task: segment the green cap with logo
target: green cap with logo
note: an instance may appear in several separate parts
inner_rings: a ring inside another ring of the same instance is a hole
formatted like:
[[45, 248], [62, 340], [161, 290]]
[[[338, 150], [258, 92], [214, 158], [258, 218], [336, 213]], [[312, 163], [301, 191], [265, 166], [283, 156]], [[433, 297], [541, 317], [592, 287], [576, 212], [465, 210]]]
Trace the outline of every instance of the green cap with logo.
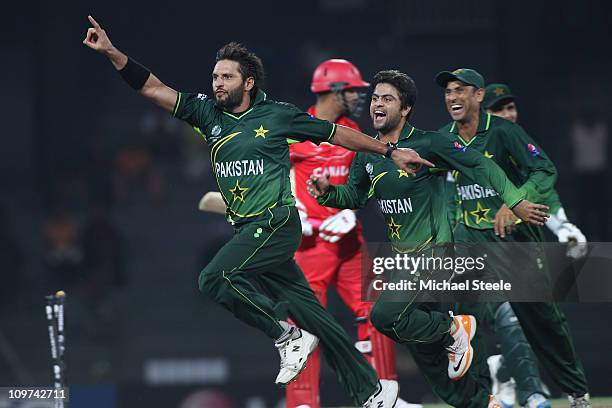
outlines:
[[475, 70], [467, 68], [460, 68], [452, 71], [443, 71], [438, 73], [435, 78], [436, 83], [442, 87], [445, 88], [448, 82], [457, 80], [462, 82], [468, 85], [474, 86], [477, 88], [484, 88], [485, 81], [483, 77], [480, 73]]
[[486, 86], [485, 91], [485, 96], [482, 105], [485, 109], [488, 109], [499, 104], [503, 103], [507, 103], [515, 100], [515, 97], [510, 89], [508, 85], [500, 83], [494, 83]]

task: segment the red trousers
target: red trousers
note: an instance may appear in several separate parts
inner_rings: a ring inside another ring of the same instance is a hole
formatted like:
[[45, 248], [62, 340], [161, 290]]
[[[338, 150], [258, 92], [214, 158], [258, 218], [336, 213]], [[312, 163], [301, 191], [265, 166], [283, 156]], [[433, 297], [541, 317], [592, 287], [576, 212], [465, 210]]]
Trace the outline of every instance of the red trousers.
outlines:
[[[369, 260], [360, 224], [338, 242], [333, 244], [318, 237], [317, 229], [311, 237], [303, 236], [301, 244], [295, 255], [296, 261], [304, 273], [308, 283], [323, 306], [327, 307], [327, 291], [330, 286], [334, 286], [341, 299], [354, 314], [357, 324], [357, 346], [376, 370], [380, 379], [396, 379], [395, 346], [392, 340], [375, 330], [370, 323], [369, 315], [372, 304], [362, 300], [362, 263], [368, 266]], [[293, 408], [304, 406], [311, 408], [320, 408], [319, 384], [320, 380], [320, 353], [318, 349], [309, 356], [307, 366], [297, 379], [288, 385], [286, 393], [286, 408]], [[364, 271], [372, 270], [364, 267]]]

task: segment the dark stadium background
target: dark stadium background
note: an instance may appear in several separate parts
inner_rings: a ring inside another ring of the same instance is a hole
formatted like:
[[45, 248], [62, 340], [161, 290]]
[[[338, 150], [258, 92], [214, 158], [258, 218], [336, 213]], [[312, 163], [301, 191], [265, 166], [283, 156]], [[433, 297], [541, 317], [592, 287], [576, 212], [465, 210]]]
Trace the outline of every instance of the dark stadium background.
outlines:
[[[91, 12], [108, 32], [115, 45], [150, 68], [165, 82], [179, 90], [209, 92], [214, 51], [229, 40], [241, 41], [261, 56], [269, 74], [266, 89], [271, 97], [306, 108], [315, 100], [308, 90], [311, 71], [322, 60], [336, 56], [352, 60], [367, 80], [379, 69], [396, 68], [411, 74], [420, 92], [412, 122], [420, 128], [437, 128], [449, 120], [434, 75], [441, 70], [468, 66], [478, 69], [488, 82], [507, 82], [518, 96], [519, 122], [540, 142], [559, 169], [558, 189], [569, 216], [592, 242], [612, 240], [610, 166], [586, 176], [574, 168], [570, 128], [578, 121], [610, 123], [611, 93], [611, 7], [608, 1], [403, 1], [333, 0], [244, 2], [134, 2], [110, 0], [102, 2], [45, 2], [27, 1], [4, 3], [0, 14], [2, 147], [0, 151], [0, 268], [0, 386], [51, 384], [51, 372], [48, 340], [43, 312], [43, 296], [61, 287], [68, 292], [67, 317], [68, 376], [73, 394], [73, 407], [192, 407], [180, 402], [200, 389], [211, 407], [272, 407], [283, 395], [273, 384], [279, 358], [267, 337], [243, 325], [197, 292], [196, 278], [200, 269], [232, 232], [221, 217], [196, 211], [200, 194], [215, 189], [204, 145], [182, 123], [174, 122], [127, 87], [106, 60], [81, 44], [88, 25], [86, 17]], [[602, 303], [564, 304], [594, 395], [612, 394], [612, 305]], [[433, 398], [408, 354], [400, 348], [398, 364], [403, 397], [414, 402]], [[347, 402], [332, 373], [323, 372], [323, 402], [330, 405]], [[384, 240], [375, 209], [361, 212], [369, 240]], [[352, 330], [348, 313], [332, 298], [332, 309], [348, 330]], [[370, 132], [366, 114], [359, 122]], [[611, 158], [609, 141], [605, 157]]]

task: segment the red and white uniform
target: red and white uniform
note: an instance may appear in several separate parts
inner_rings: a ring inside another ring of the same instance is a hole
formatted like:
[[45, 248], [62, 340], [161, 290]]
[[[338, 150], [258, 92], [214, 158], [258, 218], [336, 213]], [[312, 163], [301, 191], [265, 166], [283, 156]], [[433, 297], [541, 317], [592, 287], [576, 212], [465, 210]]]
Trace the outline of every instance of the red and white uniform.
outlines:
[[[309, 221], [313, 227], [313, 236], [302, 236], [302, 242], [295, 255], [295, 259], [303, 271], [311, 287], [323, 305], [326, 306], [326, 295], [328, 287], [333, 284], [347, 306], [358, 316], [367, 316], [369, 304], [361, 301], [361, 278], [362, 246], [364, 242], [359, 221], [355, 228], [335, 243], [331, 243], [319, 237], [319, 227], [325, 219], [338, 213], [340, 209], [321, 206], [307, 191], [307, 181], [311, 175], [322, 175], [326, 169], [330, 175], [330, 184], [345, 184], [348, 179], [349, 170], [356, 153], [342, 147], [326, 143], [318, 145], [307, 141], [290, 145], [290, 155], [295, 177], [295, 196], [304, 205]], [[345, 117], [340, 117], [335, 123], [360, 130], [357, 123]], [[310, 107], [307, 112], [316, 117], [315, 107]]]
[[[309, 141], [290, 145], [290, 157], [294, 169], [296, 197], [305, 207], [309, 221], [313, 227], [313, 234], [309, 236], [302, 235], [302, 241], [295, 255], [296, 260], [315, 294], [323, 306], [327, 306], [327, 289], [333, 285], [341, 298], [357, 318], [363, 318], [362, 324], [358, 324], [357, 337], [361, 344], [371, 345], [371, 351], [362, 350], [370, 362], [374, 365], [380, 378], [389, 379], [396, 379], [394, 346], [391, 340], [376, 331], [369, 322], [370, 303], [362, 301], [362, 262], [368, 262], [362, 230], [360, 223], [337, 242], [332, 243], [319, 237], [319, 227], [324, 220], [342, 210], [321, 206], [307, 191], [307, 181], [311, 175], [323, 175], [326, 169], [330, 175], [330, 184], [344, 184], [348, 181], [349, 170], [356, 153], [342, 147], [326, 143], [316, 145]], [[320, 357], [318, 350], [309, 357], [308, 365], [295, 382], [288, 385], [286, 407], [291, 408], [304, 405], [314, 408], [320, 408], [319, 391]], [[345, 117], [339, 117], [337, 124], [360, 130], [357, 123]], [[315, 107], [310, 107], [307, 112], [316, 117]]]

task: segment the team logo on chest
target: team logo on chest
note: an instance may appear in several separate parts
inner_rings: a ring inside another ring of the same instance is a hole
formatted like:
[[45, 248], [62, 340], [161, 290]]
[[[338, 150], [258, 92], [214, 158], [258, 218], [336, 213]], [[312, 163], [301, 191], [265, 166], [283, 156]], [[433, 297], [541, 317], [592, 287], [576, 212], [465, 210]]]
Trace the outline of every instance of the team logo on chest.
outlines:
[[212, 128], [211, 133], [212, 137], [217, 137], [221, 134], [222, 128], [218, 125], [216, 125]]
[[264, 129], [263, 125], [259, 125], [261, 126], [257, 129], [253, 129], [253, 130], [255, 133], [255, 138], [260, 137], [264, 138], [265, 140], [266, 133], [270, 131], [266, 129]]

